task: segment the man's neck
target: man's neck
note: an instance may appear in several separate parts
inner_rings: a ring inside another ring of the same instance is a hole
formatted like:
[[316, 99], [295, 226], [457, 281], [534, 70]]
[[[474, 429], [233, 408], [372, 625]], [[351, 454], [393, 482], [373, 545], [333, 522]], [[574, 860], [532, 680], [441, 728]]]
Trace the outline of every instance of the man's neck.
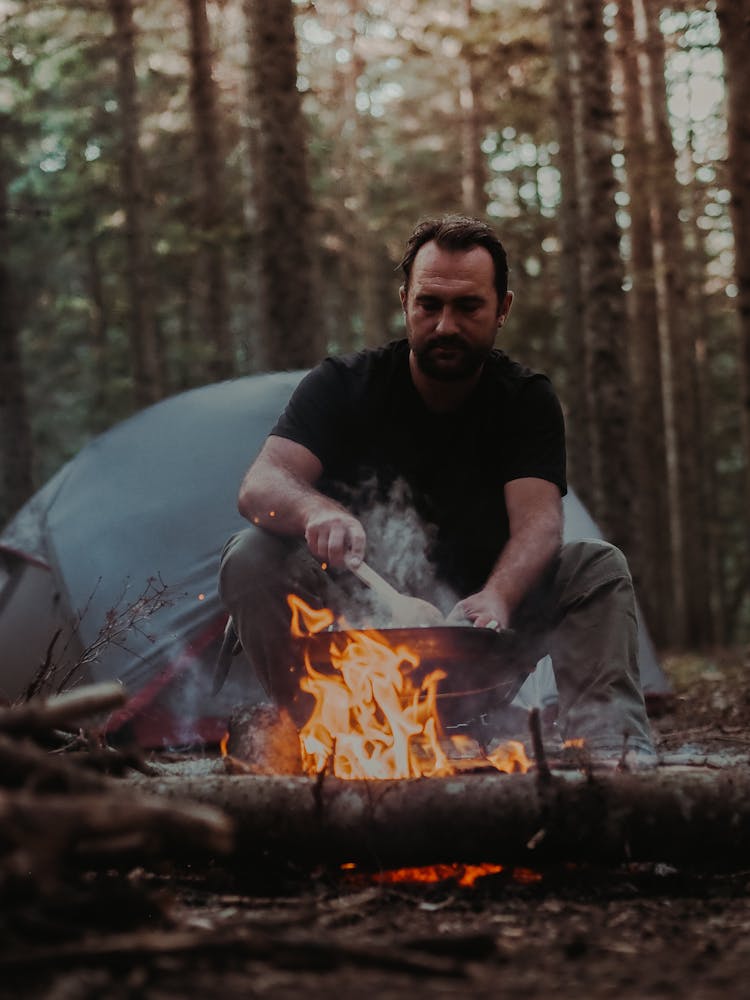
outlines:
[[479, 381], [482, 369], [466, 379], [454, 382], [434, 379], [426, 375], [419, 367], [413, 352], [409, 352], [409, 367], [413, 383], [425, 406], [433, 412], [450, 412], [459, 409], [471, 393]]

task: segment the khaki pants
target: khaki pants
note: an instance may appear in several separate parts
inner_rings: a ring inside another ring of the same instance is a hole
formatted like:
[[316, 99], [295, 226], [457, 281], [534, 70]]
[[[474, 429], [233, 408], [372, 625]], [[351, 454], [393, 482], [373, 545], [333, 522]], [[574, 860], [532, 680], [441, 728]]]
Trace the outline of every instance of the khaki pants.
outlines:
[[[564, 545], [540, 584], [525, 599], [513, 619], [514, 655], [527, 661], [529, 671], [545, 654], [551, 655], [559, 696], [558, 726], [564, 739], [584, 738], [591, 752], [619, 753], [627, 740], [627, 748], [649, 753], [653, 748], [639, 677], [637, 630], [634, 593], [626, 559], [616, 547], [599, 540], [578, 540]], [[291, 591], [315, 608], [330, 607], [335, 613], [345, 606], [351, 585], [359, 586], [351, 573], [325, 573], [301, 542], [249, 527], [229, 539], [222, 556], [219, 593], [234, 622], [244, 650], [269, 696], [288, 707], [298, 724], [303, 724], [312, 705], [298, 690], [298, 673], [290, 666], [297, 655], [290, 634], [290, 612], [286, 597]]]

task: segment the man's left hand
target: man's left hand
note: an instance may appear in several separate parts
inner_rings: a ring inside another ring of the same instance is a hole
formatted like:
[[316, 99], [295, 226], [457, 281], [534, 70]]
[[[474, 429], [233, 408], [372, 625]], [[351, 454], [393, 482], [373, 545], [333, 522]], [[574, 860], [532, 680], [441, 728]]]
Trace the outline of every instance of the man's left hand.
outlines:
[[473, 626], [489, 628], [499, 632], [509, 628], [511, 616], [510, 610], [503, 598], [498, 595], [487, 590], [483, 590], [459, 601], [448, 616], [447, 622], [455, 624], [468, 620]]

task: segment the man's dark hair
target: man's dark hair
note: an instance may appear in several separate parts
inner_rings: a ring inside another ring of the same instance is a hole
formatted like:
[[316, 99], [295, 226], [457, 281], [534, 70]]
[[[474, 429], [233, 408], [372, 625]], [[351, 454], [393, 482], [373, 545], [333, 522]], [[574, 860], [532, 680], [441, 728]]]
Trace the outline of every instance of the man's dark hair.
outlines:
[[467, 251], [476, 246], [481, 246], [488, 250], [493, 260], [495, 275], [495, 285], [499, 305], [503, 301], [508, 289], [508, 270], [507, 257], [504, 247], [492, 229], [482, 221], [475, 218], [456, 215], [451, 215], [441, 218], [429, 219], [419, 223], [407, 242], [404, 254], [399, 264], [404, 274], [404, 287], [408, 291], [412, 265], [419, 249], [425, 244], [433, 241], [441, 248], [450, 251]]

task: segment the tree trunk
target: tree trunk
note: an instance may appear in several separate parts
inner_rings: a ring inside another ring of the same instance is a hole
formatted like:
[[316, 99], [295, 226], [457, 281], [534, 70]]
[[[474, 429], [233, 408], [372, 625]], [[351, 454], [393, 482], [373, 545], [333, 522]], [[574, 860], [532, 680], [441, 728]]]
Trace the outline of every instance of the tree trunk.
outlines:
[[121, 128], [120, 173], [124, 201], [128, 289], [129, 297], [129, 331], [136, 403], [143, 406], [155, 401], [162, 395], [154, 321], [151, 254], [146, 234], [145, 213], [144, 171], [139, 141], [140, 123], [135, 62], [135, 30], [132, 0], [107, 0], [115, 29], [114, 40], [117, 69], [117, 95]]
[[608, 53], [600, 0], [576, 0], [578, 47], [580, 55], [581, 144], [580, 175], [580, 231], [582, 235], [582, 288], [587, 388], [591, 415], [594, 510], [606, 537], [629, 554], [633, 546], [632, 466], [630, 444], [630, 391], [626, 342], [626, 308], [623, 287], [623, 267], [615, 202], [617, 184], [612, 163], [615, 138]]
[[650, 205], [647, 195], [649, 188], [649, 152], [645, 134], [638, 46], [636, 40], [632, 0], [620, 0], [617, 12], [618, 58], [623, 80], [623, 108], [626, 163], [630, 221], [630, 267], [632, 290], [629, 295], [630, 360], [633, 390], [634, 472], [636, 529], [633, 568], [640, 600], [658, 646], [668, 641], [671, 604], [669, 597], [674, 587], [670, 574], [669, 520], [664, 485], [666, 478], [666, 459], [662, 419], [663, 407], [658, 325], [658, 306], [655, 279]]
[[253, 102], [258, 114], [258, 160], [255, 175], [255, 193], [258, 210], [258, 250], [260, 258], [261, 324], [266, 345], [266, 358], [271, 370], [309, 366], [319, 359], [322, 345], [316, 291], [312, 207], [306, 160], [306, 139], [299, 92], [296, 85], [297, 69], [293, 6], [291, 0], [246, 0], [245, 8], [253, 43], [250, 55]]
[[[699, 466], [702, 471], [700, 520], [704, 530], [708, 573], [706, 581], [711, 619], [711, 641], [723, 646], [728, 640], [727, 615], [728, 601], [726, 576], [722, 568], [728, 554], [723, 534], [721, 497], [719, 489], [716, 394], [712, 384], [712, 374], [717, 348], [711, 336], [713, 326], [703, 285], [709, 262], [704, 233], [697, 224], [704, 207], [704, 190], [691, 167], [690, 199], [687, 209], [690, 217], [686, 241], [688, 269], [688, 305], [696, 330], [695, 354], [697, 410], [700, 415], [700, 433], [696, 443], [700, 450]], [[691, 129], [688, 148], [694, 153], [694, 133]], [[689, 75], [685, 82], [689, 89], [692, 81]], [[697, 158], [691, 154], [690, 163], [695, 164]]]
[[[746, 480], [745, 501], [746, 510], [750, 510], [750, 102], [750, 0], [717, 0], [716, 6], [721, 32], [721, 41], [725, 64], [725, 82], [727, 97], [728, 150], [727, 167], [731, 196], [730, 211], [734, 237], [737, 294], [736, 303], [739, 331], [739, 352], [742, 394], [742, 423]], [[748, 528], [746, 562], [750, 566], [750, 517], [746, 522]], [[750, 579], [750, 567], [746, 575]]]
[[32, 441], [17, 323], [17, 314], [8, 262], [10, 258], [10, 232], [7, 201], [7, 178], [3, 137], [0, 132], [0, 475], [0, 525], [22, 505], [33, 491], [32, 464]]
[[704, 477], [698, 461], [701, 449], [695, 446], [703, 431], [697, 405], [697, 379], [695, 357], [696, 334], [693, 317], [688, 314], [687, 265], [675, 169], [675, 155], [668, 115], [665, 76], [665, 46], [659, 23], [660, 0], [636, 0], [636, 13], [642, 17], [646, 59], [644, 63], [647, 134], [652, 148], [650, 192], [659, 311], [669, 498], [672, 523], [674, 624], [672, 639], [675, 643], [704, 645], [710, 640], [711, 620], [706, 585], [708, 570], [705, 530], [700, 517], [700, 496]]
[[[351, 235], [351, 243], [356, 264], [357, 292], [351, 301], [356, 302], [362, 342], [371, 347], [382, 345], [387, 339], [380, 307], [381, 298], [378, 292], [378, 261], [370, 227], [373, 215], [370, 192], [370, 172], [364, 159], [367, 143], [362, 114], [357, 105], [358, 81], [365, 71], [365, 60], [361, 54], [356, 21], [356, 16], [361, 5], [359, 0], [349, 0], [348, 6], [350, 55], [345, 90], [346, 95], [345, 114], [352, 124], [352, 143], [348, 151], [348, 161], [343, 166], [345, 174], [349, 172], [351, 179], [354, 210], [347, 213], [346, 228]], [[348, 253], [344, 248], [343, 269], [349, 268]], [[362, 345], [349, 339], [351, 349]], [[348, 316], [350, 328], [354, 325], [355, 316]], [[347, 339], [344, 335], [343, 339], [345, 347]]]
[[110, 374], [108, 359], [107, 314], [97, 236], [93, 233], [88, 236], [86, 244], [88, 286], [90, 302], [90, 339], [92, 359], [92, 373], [93, 383], [90, 400], [89, 426], [100, 433], [107, 425], [107, 410], [108, 388]]
[[480, 82], [476, 67], [476, 59], [472, 42], [472, 34], [476, 29], [474, 23], [476, 15], [473, 0], [464, 0], [464, 10], [469, 44], [464, 44], [462, 55], [462, 77], [459, 95], [461, 116], [462, 154], [462, 198], [464, 211], [469, 215], [482, 218], [486, 210], [485, 186], [487, 181], [487, 171], [484, 155], [481, 148], [482, 138], [482, 116]]
[[561, 176], [562, 195], [557, 217], [560, 238], [559, 273], [562, 336], [568, 355], [575, 360], [569, 367], [563, 396], [566, 412], [570, 481], [585, 504], [593, 510], [594, 497], [593, 484], [591, 427], [592, 421], [582, 361], [585, 355], [583, 335], [583, 307], [581, 280], [579, 170], [577, 146], [581, 135], [581, 111], [578, 55], [570, 3], [550, 0], [547, 7], [553, 56], [555, 67], [556, 97], [555, 104], [557, 121], [571, 123], [558, 129], [559, 156], [558, 165]]
[[202, 328], [210, 350], [208, 369], [212, 381], [230, 378], [235, 372], [234, 348], [229, 324], [228, 305], [229, 291], [224, 241], [226, 237], [224, 200], [223, 155], [219, 132], [216, 87], [213, 77], [209, 27], [205, 0], [187, 0], [189, 14], [191, 79], [190, 94], [199, 184], [197, 196], [198, 231], [201, 247]]

